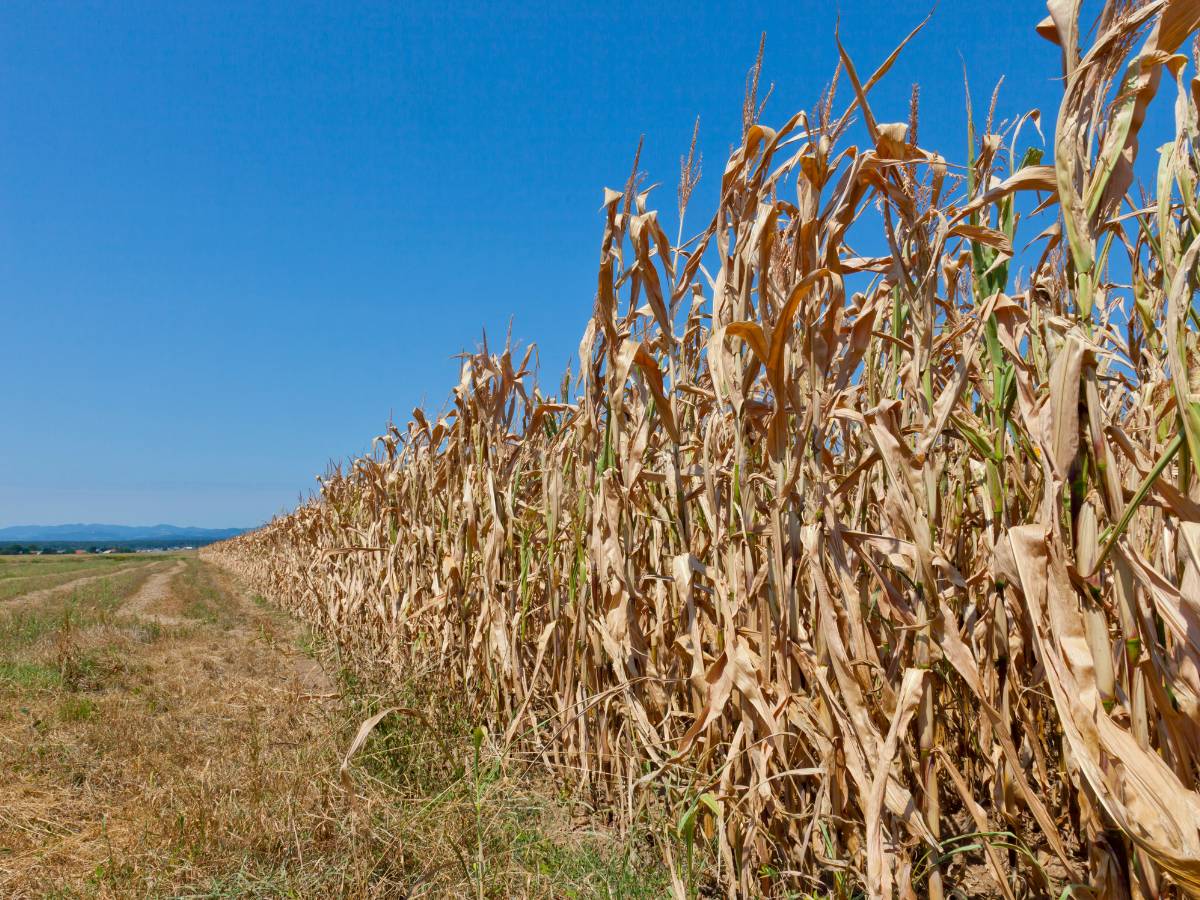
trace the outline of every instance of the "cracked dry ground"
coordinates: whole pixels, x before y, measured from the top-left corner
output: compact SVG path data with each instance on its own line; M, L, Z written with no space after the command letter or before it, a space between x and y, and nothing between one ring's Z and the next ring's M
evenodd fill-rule
M0 897L275 895L281 889L327 895L357 880L345 867L362 864L341 850L345 800L329 787L336 772L342 723L337 720L332 685L306 647L311 645L300 625L254 601L218 570L189 555L131 564L0 602L0 818Z

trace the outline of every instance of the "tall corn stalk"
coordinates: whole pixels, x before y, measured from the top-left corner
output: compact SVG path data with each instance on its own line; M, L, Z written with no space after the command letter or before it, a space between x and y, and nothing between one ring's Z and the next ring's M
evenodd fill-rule
M916 98L907 124L878 121L868 99L901 47L864 80L842 51L849 103L835 115L836 90L773 130L750 94L742 140L722 170L717 210L697 235L669 240L634 171L624 191L606 191L595 311L580 344L581 372L547 395L510 347L467 355L448 410L389 428L372 453L323 478L320 496L257 531L206 550L280 604L327 630L349 658L405 675L430 672L461 693L516 758L543 769L629 823L651 798L692 816L715 809L714 854L729 893L864 889L873 897L938 895L975 860L1005 898L1087 884L1095 897L1200 895L1200 320L1195 297L1200 228L1196 61L1178 52L1199 25L1200 6L1183 0L1107 4L1085 49L1078 3L1054 1L1040 30L1062 48L1064 87L1050 165L1018 147L1020 128L972 135L965 167L917 144ZM1175 140L1161 147L1154 194L1131 194L1140 126L1163 81L1174 81ZM889 253L864 258L847 236L869 228L880 235ZM689 155L680 192L680 229L697 171ZM1022 215L1036 222L1056 206L1058 218L1039 234L1022 233ZM1033 241L1017 281L1014 247ZM867 144L845 142L855 122Z

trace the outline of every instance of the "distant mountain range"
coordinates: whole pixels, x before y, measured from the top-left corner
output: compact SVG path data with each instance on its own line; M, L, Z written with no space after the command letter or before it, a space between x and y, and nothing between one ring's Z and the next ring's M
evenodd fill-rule
M27 541L49 542L128 541L152 541L157 540L210 542L231 537L251 529L239 528L212 529L164 524L145 526L129 526L105 524L65 524L52 526L20 525L0 528L0 542Z

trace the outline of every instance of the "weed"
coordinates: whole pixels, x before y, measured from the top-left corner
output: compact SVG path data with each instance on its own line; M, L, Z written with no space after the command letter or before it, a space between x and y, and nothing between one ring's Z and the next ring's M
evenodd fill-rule
M96 711L96 704L89 698L72 694L68 694L61 699L59 707L59 716L63 722L83 722L91 718Z

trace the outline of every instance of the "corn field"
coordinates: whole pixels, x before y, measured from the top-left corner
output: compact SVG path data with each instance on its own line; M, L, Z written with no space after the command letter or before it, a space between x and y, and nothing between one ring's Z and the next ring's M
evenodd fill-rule
M963 896L968 872L983 896L1200 897L1200 266L1200 101L1194 0L1107 3L1092 23L1071 0L1053 0L1039 31L1062 48L1062 100L1043 162L1035 115L980 125L960 162L919 145L917 94L904 122L880 121L869 97L908 39L870 75L846 55L814 107L773 128L761 124L756 65L747 94L741 140L723 168L716 209L694 237L683 238L699 161L684 159L678 194L679 238L669 239L635 168L624 190L606 190L594 311L579 347L580 366L548 390L537 383L531 351L481 349L462 358L461 379L444 411L389 427L370 453L324 476L319 496L261 529L205 551L277 602L327 632L348 656L403 674L423 671L462 695L508 758L545 773L627 825L651 803L667 804L731 895ZM1138 179L1139 131L1151 106L1175 131ZM677 833L668 843L681 893L693 891Z

